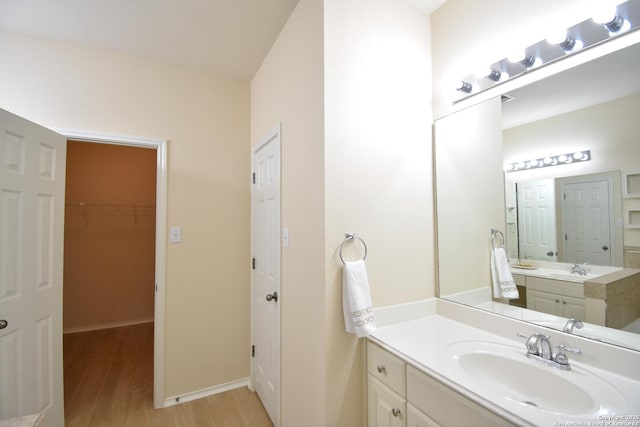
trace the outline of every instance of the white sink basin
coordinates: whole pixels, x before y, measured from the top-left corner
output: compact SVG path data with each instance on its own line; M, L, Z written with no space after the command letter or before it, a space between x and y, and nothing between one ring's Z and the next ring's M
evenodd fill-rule
M540 363L526 357L524 343L521 348L502 344L480 341L464 341L451 344L445 350L453 365L451 369L456 369L470 381L476 385L481 395L486 396L490 394L495 398L504 399L517 404L561 415L577 415L596 414L604 408L611 410L627 407L627 402L623 394L614 386L604 379L574 365L571 371L563 371Z

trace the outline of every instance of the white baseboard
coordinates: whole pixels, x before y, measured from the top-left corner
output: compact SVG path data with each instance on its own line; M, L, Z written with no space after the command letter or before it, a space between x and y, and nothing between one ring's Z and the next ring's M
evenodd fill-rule
M168 407L199 399L224 392L243 387L249 387L249 378L247 377L231 382L200 390L166 398L164 402L164 407Z
M149 318L135 320L120 322L116 322L105 324L101 324L93 325L71 328L66 328L63 330L63 334L69 334L73 333L84 332L107 329L129 326L146 323L150 323L154 321L153 317Z

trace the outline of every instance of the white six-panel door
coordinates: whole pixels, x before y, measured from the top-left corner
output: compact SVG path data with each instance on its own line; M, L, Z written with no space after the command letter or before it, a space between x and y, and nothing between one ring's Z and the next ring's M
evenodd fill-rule
M0 109L0 317L2 321L0 332L0 419L40 412L44 413L45 426L63 426L62 303L62 274L66 141L63 136L5 111Z
M253 260L254 264L253 275L252 305L253 315L252 336L253 340L252 383L271 419L275 426L279 426L280 410L280 304L282 296L280 286L280 149L279 132L275 132L254 154L254 176L252 208L253 212Z
M582 263L586 262L596 265L611 265L612 244L611 239L611 218L610 183L607 179L562 184L562 210L564 245L564 254L563 261L571 263Z
M519 245L519 254L520 258L557 261L556 226L555 191L554 179L544 179L535 181L519 182L517 185Z

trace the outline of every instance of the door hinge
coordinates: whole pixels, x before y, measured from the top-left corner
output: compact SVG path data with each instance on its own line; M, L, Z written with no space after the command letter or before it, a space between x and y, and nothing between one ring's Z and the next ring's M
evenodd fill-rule
M252 269L255 270L255 258L252 258Z
M155 289L156 293L158 290L158 286L159 285L155 284Z
M568 240L568 235L566 234L564 235L565 241Z
M255 173L252 173L252 183L255 184L256 182L256 177Z
M254 357L255 357L255 345L252 345L251 348L251 356Z

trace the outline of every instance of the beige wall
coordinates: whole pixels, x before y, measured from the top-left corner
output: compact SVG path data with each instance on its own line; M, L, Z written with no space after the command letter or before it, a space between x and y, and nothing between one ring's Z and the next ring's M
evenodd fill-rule
M325 315L324 226L323 79L323 12L321 0L301 0L294 11L251 83L251 142L254 147L280 122L282 126L281 142L282 172L282 226L289 228L290 246L282 252L281 356L282 426L325 425Z
M510 182L517 178L523 178L527 180L540 179L558 176L559 169L563 170L561 176L571 176L615 170L631 170L639 168L640 148L637 137L640 132L640 123L637 119L637 109L640 104L640 93L580 110L505 130L504 134L504 162L509 163L526 159L590 149L592 156L592 161L553 168L545 168L532 171L526 171L506 174Z
M282 224L290 229L291 248L283 250L282 359L282 425L355 426L364 423L364 383L361 346L352 335L345 334L341 308L341 268L335 256L346 231L358 232L369 245L368 267L374 305L381 306L431 297L434 289L431 160L431 132L429 36L429 18L394 0L368 1L358 0L340 1L302 0L252 82L252 144L256 144L276 123L282 122ZM300 317L307 319L304 328L299 325Z
M342 267L337 257L337 252L346 232L355 232L364 239L368 247L367 268L373 304L377 307L428 298L434 295L434 251L431 164L431 143L430 32L428 16L397 0L326 0L325 6L325 163L327 371L327 426L356 426L364 420L360 408L364 406L364 375L362 341L344 332L341 285ZM360 243L354 243L344 251L346 259L356 259L360 254Z
M66 202L64 231L63 326L65 332L121 325L152 320L154 315L156 196L156 150L146 148L72 141L67 142L66 186L65 193Z
M249 86L247 82L225 78L167 63L100 50L1 33L0 107L49 127L78 129L115 134L168 139L168 224L183 226L183 243L168 245L167 250L165 365L165 396L174 396L244 378L249 375L249 271L246 264L250 258L249 182L250 162L249 137Z

